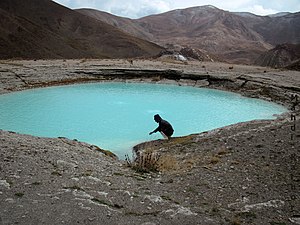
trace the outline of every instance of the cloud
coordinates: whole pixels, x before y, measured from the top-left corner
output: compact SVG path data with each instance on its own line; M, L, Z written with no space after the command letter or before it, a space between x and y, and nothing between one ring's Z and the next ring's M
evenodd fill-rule
M248 12L249 12L253 13L257 15L268 15L278 13L279 11L272 9L267 9L260 5L256 5L252 6L245 10Z
M127 0L127 1L121 4L111 4L108 11L113 14L120 15L126 17L134 18L138 18L152 14L163 13L161 12L169 11L170 9L168 2L161 0L151 0L153 1L148 0L140 1L137 5L136 1L131 0Z

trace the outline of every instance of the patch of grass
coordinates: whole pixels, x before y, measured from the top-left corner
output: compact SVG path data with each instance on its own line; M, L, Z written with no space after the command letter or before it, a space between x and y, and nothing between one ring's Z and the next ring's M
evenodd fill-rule
M209 160L209 164L218 164L216 163L220 162L220 158L216 156L212 156Z
M6 180L9 185L12 186L13 186L13 181L8 179Z
M93 171L91 170L87 170L81 174L83 175L81 176L89 177L87 176L91 176Z
M78 190L84 191L82 190L85 190L80 187L76 185L68 187L64 187L64 189Z
M198 192L192 187L188 187L187 190L187 192L196 193Z
M184 160L183 163L186 168L191 169L197 164L197 160L199 159L195 158L192 158L190 159ZM190 175L193 176L193 173L189 173L186 175Z
M175 200L168 196L163 195L161 196L160 196L163 200L168 201L170 201L178 205L181 204L179 202Z
M161 156L159 160L158 161L158 170L161 171L169 171L178 169L178 163L176 159L173 155L168 155L170 154Z
M168 196L160 196L163 200L172 201L172 199Z
M233 165L237 165L241 163L240 162L236 160L234 160L230 163Z
M238 216L244 219L253 219L257 218L256 214L252 212L241 212L237 214Z
M221 158L227 154L229 153L227 149L224 147L220 147L220 149L218 149L218 151L208 158L208 164L213 165L214 165L220 162Z
M15 196L20 197L20 198L24 196L24 193L20 192L15 193Z
M265 146L262 144L258 144L254 146L257 148L261 148Z
M62 176L62 174L61 173L57 171L54 171L50 174L53 175L58 176Z
M228 154L229 153L225 150L227 149L220 149L217 153L218 156L220 156Z
M272 221L271 220L270 225L286 225L286 223L282 222L278 222Z
M113 175L118 176L125 176L123 175L125 174L116 172L114 173L113 174Z
M147 178L146 177L140 176L136 174L132 176L130 177L132 177L139 181L143 181ZM139 174L140 174L140 173L139 172Z
M219 213L219 209L215 207L214 206L211 210L211 213L214 214L214 215Z
M240 219L240 218L235 217L231 222L231 225L241 225L242 223Z

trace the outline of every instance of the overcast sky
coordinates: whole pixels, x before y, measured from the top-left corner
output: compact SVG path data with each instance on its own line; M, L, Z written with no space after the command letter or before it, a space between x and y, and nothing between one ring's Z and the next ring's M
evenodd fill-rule
M259 15L266 15L281 12L300 12L300 0L55 0L55 2L59 3L69 8L75 9L80 8L91 8L108 12L115 15L131 18L133 19L143 17L152 14L156 14L176 9L188 8L189 7L207 5L212 5L221 9L233 12L250 12Z

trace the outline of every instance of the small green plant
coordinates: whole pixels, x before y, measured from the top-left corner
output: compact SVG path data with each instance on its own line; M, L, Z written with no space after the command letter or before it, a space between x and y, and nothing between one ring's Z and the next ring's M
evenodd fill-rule
M216 163L220 162L220 158L217 156L212 156L210 159L209 163L212 164L218 164Z
M80 187L76 185L72 185L74 186L63 187L63 189L68 189L81 191L85 190Z
M282 222L278 222L272 221L271 220L270 225L286 225L286 223Z
M171 197L163 195L164 196L161 196L162 199L168 201L172 201Z
M61 173L57 171L54 171L50 174L53 175L58 176L62 176L62 174Z
M113 175L118 176L125 176L123 175L125 174L116 172L114 173L113 174Z
M19 197L23 197L24 195L24 193L18 192L19 193L15 193L15 196Z
M93 172L92 170L87 170L85 171L81 174L81 175L85 177L91 176Z
M257 218L256 214L253 212L241 212L237 214L238 216L239 217L243 219L253 220L253 219Z

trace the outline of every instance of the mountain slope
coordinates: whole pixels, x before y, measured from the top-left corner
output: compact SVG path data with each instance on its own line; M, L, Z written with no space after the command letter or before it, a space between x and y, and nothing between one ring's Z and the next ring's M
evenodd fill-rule
M243 16L242 19L249 27L263 37L265 41L275 46L279 44L289 43L294 44L300 44L300 12L295 13L279 13L275 15L267 16L257 16L247 17Z
M49 0L0 0L0 17L1 21L0 26L0 58L10 58L14 57L31 58L77 58L84 57L115 58L145 56L152 56L157 54L163 49L159 46L144 40L131 36L108 24L69 9Z
M292 44L281 44L270 50L261 55L255 62L257 65L264 66L275 67L279 68L288 66L295 62L295 61L300 59L300 44L296 45Z
M272 49L275 45L288 42L295 43L300 42L300 17L299 13L278 15L274 17L263 17L248 13L233 13L216 8L212 6L202 6L176 10L160 14L149 16L135 20L128 19L120 21L120 18L110 15L99 11L95 11L91 14L86 10L80 12L106 22L134 35L151 40L162 45L173 44L182 45L205 50L221 59L232 62L243 63L253 63L258 56L268 50Z
M111 25L116 27L121 30L125 32L140 38L150 41L154 39L153 35L145 31L144 28L139 25L135 20L123 17L119 17L106 12L99 11L94 9L76 9L76 11L80 13L91 17Z
M145 27L158 38L159 43L176 42L180 40L180 44L187 45L197 48L203 49L224 59L234 62L240 62L249 63L248 59L252 59L256 57L256 54L260 54L262 50L272 47L262 39L261 36L249 29L245 23L241 20L239 16L233 14L210 6L204 6L202 7L196 7L180 10L171 11L163 14L143 18L138 22L142 23L146 23Z

